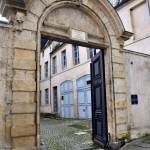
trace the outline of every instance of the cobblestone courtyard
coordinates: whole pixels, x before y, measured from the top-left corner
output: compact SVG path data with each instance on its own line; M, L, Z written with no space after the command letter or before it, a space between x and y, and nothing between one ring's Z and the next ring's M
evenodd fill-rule
M97 145L93 144L92 140L91 139L91 121L89 120L77 120L73 119L69 120L70 119L55 119L43 118L45 119L41 119L41 150L90 150L99 149Z

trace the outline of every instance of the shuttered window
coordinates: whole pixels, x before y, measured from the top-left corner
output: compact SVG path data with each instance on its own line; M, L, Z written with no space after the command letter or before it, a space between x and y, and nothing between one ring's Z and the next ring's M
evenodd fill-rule
M48 76L48 62L45 62L45 78L49 77Z
M80 63L79 56L79 46L75 45L73 45L73 52L74 56L73 54L74 58L74 65L76 65Z
M57 57L55 57L57 56L53 57L53 74L56 74L57 72Z
M66 50L62 51L62 55L61 53L62 57L62 70L68 69L67 68L67 61L66 54Z

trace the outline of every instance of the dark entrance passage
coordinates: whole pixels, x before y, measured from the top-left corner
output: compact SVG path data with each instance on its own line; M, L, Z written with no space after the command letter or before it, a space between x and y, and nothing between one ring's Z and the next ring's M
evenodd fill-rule
M107 117L106 100L105 83L104 63L104 55L103 51L98 52L96 55L92 60L91 67L91 74L92 98L92 130L93 128L92 137L93 141L97 143L103 148L107 148L108 146L108 136L107 121Z

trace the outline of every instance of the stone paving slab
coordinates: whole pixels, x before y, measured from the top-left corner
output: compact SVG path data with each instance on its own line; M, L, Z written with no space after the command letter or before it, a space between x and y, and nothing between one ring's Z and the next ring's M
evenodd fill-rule
M127 144L119 150L150 150L150 136L146 136L148 137L144 137L133 141Z
M41 119L41 150L103 150L96 145L92 142L91 137L92 127L92 123L90 120L86 120L68 119L54 119L44 118L46 119Z

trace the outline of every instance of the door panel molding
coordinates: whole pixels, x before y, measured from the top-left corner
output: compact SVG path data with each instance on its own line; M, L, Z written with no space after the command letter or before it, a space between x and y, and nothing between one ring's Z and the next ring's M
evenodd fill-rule
M91 87L92 105L92 138L94 142L95 142L103 148L108 148L108 133L107 120L107 116L106 97L105 80L105 76L104 59L104 55L103 51L101 51L95 55L92 59L91 68Z

